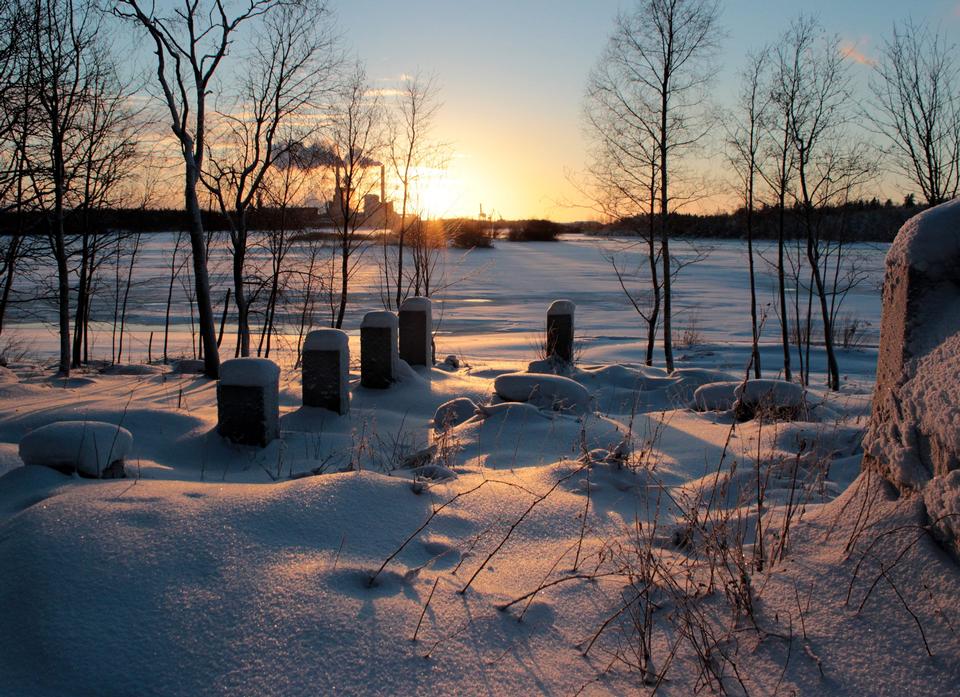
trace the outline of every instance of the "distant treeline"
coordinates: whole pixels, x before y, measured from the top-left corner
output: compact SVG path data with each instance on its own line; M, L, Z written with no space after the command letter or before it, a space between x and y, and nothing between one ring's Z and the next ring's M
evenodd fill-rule
M891 242L904 222L923 209L908 198L903 205L895 205L889 201L882 203L877 199L852 202L842 206L816 210L821 240ZM741 209L734 212L705 215L671 213L669 223L671 236L725 239L737 239L745 236L745 211ZM598 235L645 234L649 227L649 217L641 216L614 222L588 231ZM779 212L774 206L754 210L754 235L759 238L776 239L778 230ZM786 210L785 219L786 236L791 239L804 238L806 233L800 210Z
M580 233L598 235L625 235L644 234L650 227L646 215L604 224L593 222L559 223L543 220L513 220L481 221L459 218L442 221L446 239L456 247L489 247L496 238L503 236L513 241L553 241L561 233ZM832 240L890 242L904 222L923 209L909 200L900 206L874 199L817 211L822 238ZM184 209L102 209L94 211L75 211L65 219L66 234L95 233L122 231L149 233L189 230L189 220ZM736 239L745 236L745 213L742 209L733 212L701 215L676 213L670 215L670 236L724 239ZM331 226L329 217L313 206L281 209L269 208L252 209L248 215L248 229L299 231ZM39 211L18 214L14 212L0 212L0 234L45 234L49 218ZM757 209L754 214L754 235L759 238L774 239L777 235L779 213L775 207ZM228 231L228 217L217 211L206 210L202 212L204 229L208 231ZM786 234L792 239L806 235L799 211L786 211Z

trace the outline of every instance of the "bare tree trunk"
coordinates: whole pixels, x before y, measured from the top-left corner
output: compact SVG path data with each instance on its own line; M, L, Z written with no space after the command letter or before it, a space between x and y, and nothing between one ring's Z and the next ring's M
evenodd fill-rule
M119 346L116 359L116 363L121 363L123 348L126 316L130 291L132 284L133 271L140 243L140 233L134 234L134 243L131 252L121 311L120 325Z
M784 378L788 382L792 381L789 329L789 320L787 312L785 277L785 225L784 192L781 190L778 205L778 253L777 271L778 281L778 293L780 312L781 338L782 342Z
M753 238L753 189L754 183L752 170L751 169L749 188L749 200L747 208L747 226L748 260L750 283L751 309L752 339L752 360L755 379L761 379L761 366L759 348L759 331L757 306L754 261Z
M208 377L216 379L219 375L219 352L217 347L207 268L205 243L200 204L197 195L197 169L188 165L186 171L185 201L190 220L190 237L193 266L193 271L200 332L204 361L204 374Z
M662 96L661 107L660 137L659 141L660 149L660 177L661 259L663 267L663 346L666 370L671 373L674 369L674 364L672 340L672 301L669 241L668 208L669 199L668 190L668 147L667 143L668 133L668 104L667 97L668 93L665 88Z
M647 235L648 251L648 260L651 278L651 285L653 292L653 306L647 321L648 327L647 345L645 363L648 367L653 365L656 338L661 302L661 286L658 280L658 270L656 248L655 212L656 196L656 163L654 159L651 163L649 226Z

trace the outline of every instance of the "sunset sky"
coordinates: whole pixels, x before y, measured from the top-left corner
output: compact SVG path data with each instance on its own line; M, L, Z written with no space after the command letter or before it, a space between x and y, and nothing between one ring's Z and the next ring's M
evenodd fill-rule
M584 166L585 155L580 123L582 97L587 75L602 50L618 9L631 7L623 0L488 0L484 2L451 2L447 0L408 0L404 2L355 0L333 3L349 46L366 63L370 79L387 90L402 74L420 71L436 73L441 83L443 104L436 135L455 149L446 180L432 198L449 210L432 211L432 215L476 215L480 205L507 218L542 216L564 221L595 217L590 210L572 205L579 200L568 179ZM747 52L777 38L801 9L816 14L828 31L839 35L849 52L855 81L862 87L870 73L869 63L894 22L911 16L960 38L960 3L956 0L891 1L809 0L801 4L756 0L730 0L722 3L721 23L726 33L718 59L722 68L715 86L714 100L727 105L736 89L736 75ZM892 196L900 192L895 182L887 180L881 188ZM716 198L704 205L707 209L727 205L730 201Z

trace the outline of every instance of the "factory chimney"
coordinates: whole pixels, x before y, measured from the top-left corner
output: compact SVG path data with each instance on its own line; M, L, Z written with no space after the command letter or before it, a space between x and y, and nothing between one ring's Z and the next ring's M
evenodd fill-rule
M386 205L385 188L385 165L381 164L380 171L381 205Z

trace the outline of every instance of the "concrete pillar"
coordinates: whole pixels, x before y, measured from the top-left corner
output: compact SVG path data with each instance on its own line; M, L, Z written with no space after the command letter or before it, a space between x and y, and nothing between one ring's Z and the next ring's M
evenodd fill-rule
M222 437L239 444L265 446L279 435L279 367L269 359L255 358L239 358L222 362L220 369L220 378L217 388L218 418L218 431Z
M428 366L433 364L432 355L432 304L429 298L419 296L406 299L401 305L399 312L399 357L411 365L417 365Z
M366 388L383 389L388 388L396 379L399 360L398 351L398 318L396 314L386 311L377 311L366 313L361 324L361 385Z
M574 339L574 318L575 304L568 300L557 300L552 303L548 310L547 319L546 352L548 358L555 358L568 363L572 363L574 351L573 345Z
M305 406L324 408L342 415L349 412L349 346L348 335L339 329L325 328L309 332L303 345L302 360L302 401Z

